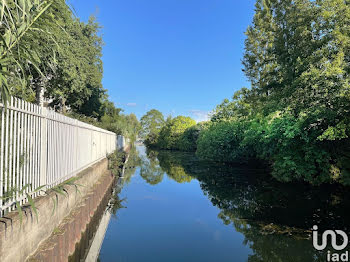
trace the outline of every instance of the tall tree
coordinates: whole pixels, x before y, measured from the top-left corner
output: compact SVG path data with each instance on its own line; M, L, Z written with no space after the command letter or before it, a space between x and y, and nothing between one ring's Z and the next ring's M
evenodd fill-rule
M140 121L142 129L141 130L141 137L144 139L146 144L152 144L156 143L157 138L161 128L164 126L165 122L163 114L159 111L155 109L153 109L149 111L143 116L142 116Z
M200 135L198 147L200 155L212 159L233 160L248 156L262 159L271 164L273 176L282 181L303 180L311 183L338 182L350 185L350 74L350 2L342 0L257 0L253 23L246 31L245 52L243 62L245 72L251 83L251 89L243 89L236 93L231 101L226 100L216 108L212 117L212 126Z
M168 118L165 125L162 128L159 134L159 137L157 142L157 146L164 149L179 149L180 144L180 140L182 136L187 129L196 125L196 121L189 117L183 116L178 116L174 118Z

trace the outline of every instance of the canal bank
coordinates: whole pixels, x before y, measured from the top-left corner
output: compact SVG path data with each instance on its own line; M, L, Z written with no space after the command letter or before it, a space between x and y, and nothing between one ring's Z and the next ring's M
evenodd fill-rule
M121 177L123 173L119 173L119 169L123 171L128 158L128 152L131 148L129 143L121 148L122 151L113 153L108 159L107 167L105 167L105 171L99 178L90 190L84 196L80 201L53 231L49 238L47 238L27 260L31 262L38 261L53 261L57 262L70 261L84 261L88 254L91 245L96 244L92 243L92 239L96 238L95 235L103 217L115 191L118 173ZM97 261L90 258L94 256L89 252L89 257L91 261ZM119 161L111 160L119 157Z
M77 176L75 183L80 185L78 193L74 187L70 186L65 187L65 196L54 191L48 192L47 195L39 197L34 201L37 212L37 216L30 206L23 207L22 219L18 212L11 212L1 218L0 229L0 245L1 261L8 261L12 262L17 261L25 261L36 249L44 240L48 238L55 229L68 214L82 202L95 187L96 183L103 177L110 176L108 169L108 162L106 158L80 172Z
M70 256L74 259L69 261L75 261L74 256L78 256L80 252L78 244L89 239L90 230L86 230L97 222L110 197L112 188L115 181L115 175L107 171L98 180L93 187L71 211L53 231L50 237L43 242L38 248L34 255L30 257L27 261L33 262L34 261L53 261L58 262L63 261L67 261Z
M98 162L77 174L76 179L73 184L63 186L54 190L47 191L45 195L38 197L33 201L37 212L29 205L23 207L22 216L16 211L11 212L0 219L0 245L1 261L68 261L68 257L75 253L77 243L83 241L88 225L95 222L101 217L101 210L105 209L106 204L110 198L111 193L115 180L115 175L110 168L107 157ZM87 239L92 239L90 235Z

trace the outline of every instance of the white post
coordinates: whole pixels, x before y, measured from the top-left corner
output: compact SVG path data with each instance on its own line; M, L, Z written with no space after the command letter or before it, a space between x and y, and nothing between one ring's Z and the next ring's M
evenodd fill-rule
M45 107L41 107L41 118L40 122L41 126L41 141L40 160L40 186L47 185L47 121L47 110Z

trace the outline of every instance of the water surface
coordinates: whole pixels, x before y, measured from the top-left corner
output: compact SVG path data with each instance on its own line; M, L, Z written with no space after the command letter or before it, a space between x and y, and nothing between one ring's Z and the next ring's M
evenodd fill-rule
M326 250L321 252L315 250L312 245L310 228L315 224L321 229L341 229L349 233L349 195L345 189L334 187L315 187L299 184L282 184L275 181L264 170L253 165L227 165L200 161L191 153L164 151L146 151L144 147L137 147L137 151L132 154L125 173L121 190L114 200L113 215L108 226L99 256L99 261L246 261L288 261L292 262L317 261L326 261Z

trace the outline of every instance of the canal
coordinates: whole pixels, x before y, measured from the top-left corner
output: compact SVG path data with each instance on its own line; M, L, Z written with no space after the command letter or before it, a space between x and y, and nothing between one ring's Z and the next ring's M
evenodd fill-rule
M201 161L192 153L165 151L150 151L139 145L131 154L122 181L109 204L108 223L104 222L104 237L101 241L98 260L103 262L110 261L202 261L286 261L290 262L319 261L326 261L327 249L323 251L316 251L312 244L312 226L317 224L320 230L331 229L341 229L349 233L350 215L348 211L350 196L345 188L327 186L317 187L301 184L281 184L272 179L265 170L253 163L244 165L228 165Z

